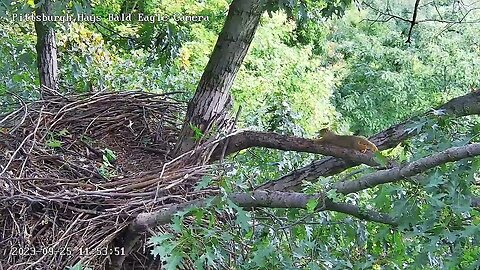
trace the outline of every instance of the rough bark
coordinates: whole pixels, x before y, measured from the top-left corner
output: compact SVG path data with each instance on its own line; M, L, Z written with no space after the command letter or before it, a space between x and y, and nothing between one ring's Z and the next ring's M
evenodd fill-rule
M398 167L379 171L363 176L354 181L342 181L334 184L332 188L337 190L337 192L345 194L353 193L387 183L397 182L418 174L445 163L459 160L480 155L480 144L475 143L460 147L453 147L446 150L411 162Z
M471 200L471 207L474 208L475 208L480 211L480 198L478 197L472 197Z
M55 31L53 27L53 22L47 19L45 20L35 20L35 27L37 38L36 48L37 56L37 66L39 74L41 92L43 96L49 90L58 90L58 74L57 49L55 39ZM45 0L35 11L36 15L38 16L47 18L52 15L52 4L50 0ZM39 0L35 0L35 5L42 1Z
M223 28L218 39L209 61L200 80L193 98L189 103L183 127L177 145L176 154L178 155L187 151L193 148L195 144L192 138L194 134L191 125L199 128L202 133L206 133L214 128L221 130L231 104L230 89L237 73L251 43L265 7L265 0L235 0L231 5Z
M256 188L259 189L278 190L285 191L298 189L304 181L314 182L321 176L329 176L334 175L350 167L358 165L360 163L332 157L328 157L323 159L315 161L308 165L278 179L266 183ZM435 115L442 114L457 117L476 114L480 114L480 91L476 91L453 99L439 107L433 111ZM380 150L384 150L394 147L404 140L409 138L418 134L418 130L408 130L409 125L418 118L416 117L391 127L369 138L373 142L375 143ZM420 117L427 117L433 113L428 112Z
M234 153L242 149L253 147L262 147L288 151L316 153L325 155L338 157L343 159L365 164L372 166L376 166L380 165L373 159L372 153L361 153L361 152L332 145L320 144L314 140L299 137L282 135L275 133L252 131L244 131L231 136L226 149L225 154L229 154ZM217 146L211 157L211 160L217 160L223 155L223 142L221 146Z

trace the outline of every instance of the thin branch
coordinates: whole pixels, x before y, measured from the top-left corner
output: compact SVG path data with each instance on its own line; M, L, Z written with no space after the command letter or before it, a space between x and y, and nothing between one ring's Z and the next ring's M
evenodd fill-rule
M466 10L465 14L463 14L461 19L455 20L448 20L444 19L438 8L437 4L433 1L422 5L419 4L420 0L416 0L415 3L413 12L412 19L408 19L391 13L388 10L384 11L377 8L365 2L362 3L377 14L378 14L377 18L373 19L363 19L366 21L372 22L372 24L380 22L383 23L387 22L393 19L399 20L410 24L410 26L406 43L410 43L414 25L421 23L428 22L437 22L447 24L441 32L443 32L452 26L456 24L465 23L469 24L473 24L480 23L480 20L466 20L467 16L473 11L480 9L476 7ZM437 14L440 19L429 18L420 20L417 20L418 14L418 9L431 5L434 7ZM476 2L471 5L468 6L473 6Z
M480 20L474 21L466 21L466 17L467 17L469 13L475 10L480 9L478 8L474 8L467 11L460 20L456 21L452 21L442 20L438 21L447 25L438 33L437 32L437 36L446 31L456 24L464 23L469 24L476 23L480 23Z
M480 155L480 144L476 143L460 147L453 147L441 152L406 164L400 167L378 171L362 177L354 181L345 181L336 183L333 187L338 192L345 194L357 192L366 189L374 187L381 184L396 182L415 175L440 165L448 162L457 161L466 158Z
M416 0L412 17L411 24L409 31L408 36L406 43L411 43L411 37L414 25L417 23L416 20L418 12L418 8L420 1L421 0Z
M395 226L397 223L397 221L391 217L385 214L369 209L363 209L356 205L342 203L326 202L326 203L326 210L329 210L342 213L353 216L359 219L369 221L391 225Z
M392 18L400 20L406 22L410 23L412 21L409 19L407 19L397 15L382 11L365 2L362 3L377 13L381 15L386 16L388 17L387 21L391 19Z

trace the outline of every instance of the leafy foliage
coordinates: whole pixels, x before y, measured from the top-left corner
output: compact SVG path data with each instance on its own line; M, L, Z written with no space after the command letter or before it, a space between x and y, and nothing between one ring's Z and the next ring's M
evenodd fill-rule
M462 26L462 33L452 32L438 33L439 29L428 25L420 25L416 30L416 38L414 44L410 45L403 42L402 26L394 23L389 24L376 24L369 28L361 27L353 20L349 19L344 25L340 25L335 34L334 39L342 42L336 51L342 55L349 67L349 72L345 73L336 95L337 108L353 124L352 129L361 133L367 133L380 128L384 128L409 116L426 110L432 106L446 101L452 96L460 95L472 86L479 84L478 80L472 80L476 75L467 80L463 79L461 74L476 73L467 71L478 65L474 59L478 58L478 51L472 47L469 33L471 30L469 26ZM348 39L352 32L360 30L353 39ZM399 109L402 105L414 109L406 111ZM387 117L376 117L381 114ZM392 28L398 30L392 32Z
M4 21L0 21L0 57L2 60L0 64L0 113L12 110L18 101L11 98L7 97L6 92L12 92L28 101L37 98L36 94L32 91L37 83L36 66L36 55L34 46L35 42L35 36L31 34L26 24L12 25ZM22 32L22 35L17 34Z

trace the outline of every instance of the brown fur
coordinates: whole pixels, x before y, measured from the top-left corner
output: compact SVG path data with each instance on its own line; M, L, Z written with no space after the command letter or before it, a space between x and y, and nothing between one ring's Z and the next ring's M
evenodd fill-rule
M368 150L370 150L374 152L379 150L378 149L375 144L371 142L366 138L362 136L344 135L338 135L329 130L325 128L320 131L321 138L317 139L317 142L324 144L330 144L345 148L358 150L364 153Z

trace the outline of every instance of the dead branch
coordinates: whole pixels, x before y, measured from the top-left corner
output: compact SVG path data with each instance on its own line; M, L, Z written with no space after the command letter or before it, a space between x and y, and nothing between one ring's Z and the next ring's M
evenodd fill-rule
M467 20L468 15L474 11L480 9L475 7L468 9L467 10L465 6L466 11L460 18L456 20L452 20L444 19L442 15L438 9L437 3L433 1L422 5L420 5L420 0L416 0L414 5L411 19L405 18L392 13L388 8L386 10L382 10L373 6L365 1L362 2L362 4L372 10L376 13L378 17L374 19L366 19L364 20L374 23L382 22L381 23L387 22L393 19L405 22L410 24L407 38L406 43L411 43L411 39L414 26L421 23L430 22L436 22L446 24L445 28L440 32L443 32L454 25L463 23L468 24L473 24L480 23L480 20ZM418 10L429 5L433 5L436 11L439 18L427 18L419 20L417 19L418 15ZM461 5L467 6L463 3L457 2Z
M421 0L416 0L414 7L412 18L410 22L410 27L407 40L406 43L411 43L411 38L414 25L417 24L417 20L416 22L418 12L418 8L420 1Z

